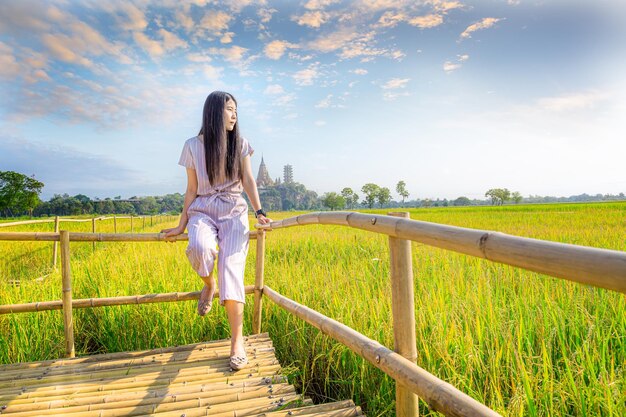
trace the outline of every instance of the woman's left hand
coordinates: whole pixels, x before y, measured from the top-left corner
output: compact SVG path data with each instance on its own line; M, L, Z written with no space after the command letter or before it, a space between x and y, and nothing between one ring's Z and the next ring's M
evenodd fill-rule
M272 220L268 218L263 215L258 215L257 220L258 223L263 225L265 224L269 224Z

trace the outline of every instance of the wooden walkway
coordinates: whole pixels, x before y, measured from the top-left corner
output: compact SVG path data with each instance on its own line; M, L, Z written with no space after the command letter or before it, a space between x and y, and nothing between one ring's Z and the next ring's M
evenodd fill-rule
M245 369L234 373L229 367L230 340L225 340L144 351L104 354L78 358L5 365L0 365L0 415L19 417L57 416L86 417L142 416L175 417L217 416L223 417L262 416L272 417L295 416L322 416L345 417L362 415L361 409L351 401L313 405L311 400L298 394L281 373L281 367L275 357L272 339L266 333L247 337L246 348L251 364Z

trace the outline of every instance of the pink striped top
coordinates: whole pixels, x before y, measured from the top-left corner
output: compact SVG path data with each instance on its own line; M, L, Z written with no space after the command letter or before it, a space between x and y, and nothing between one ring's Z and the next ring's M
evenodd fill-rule
M187 168L195 169L198 180L198 186L197 195L209 195L218 192L222 192L239 193L243 192L243 186L241 180L228 181L214 186L210 184L206 168L204 145L202 135L190 138L185 142L178 164ZM242 148L241 157L243 158L253 154L254 150L246 139L242 137Z

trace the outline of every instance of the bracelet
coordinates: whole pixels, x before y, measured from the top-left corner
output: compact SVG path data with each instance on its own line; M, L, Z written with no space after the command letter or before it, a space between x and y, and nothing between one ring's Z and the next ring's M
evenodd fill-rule
M258 218L259 215L263 215L263 216L267 217L267 215L265 211L262 208L256 211L255 212L255 218Z

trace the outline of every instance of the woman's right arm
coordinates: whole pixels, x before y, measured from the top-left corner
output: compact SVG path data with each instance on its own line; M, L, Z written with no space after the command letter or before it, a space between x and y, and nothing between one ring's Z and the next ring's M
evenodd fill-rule
M195 169L187 168L187 186L185 194L183 209L180 218L179 224L177 227L163 230L160 232L165 233L165 237L172 237L184 233L186 227L188 222L188 217L187 210L197 196L198 186L198 182Z

